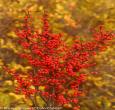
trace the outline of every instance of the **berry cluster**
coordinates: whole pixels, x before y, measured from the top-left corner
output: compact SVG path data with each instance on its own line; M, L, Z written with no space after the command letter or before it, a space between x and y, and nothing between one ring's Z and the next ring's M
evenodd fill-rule
M18 54L20 57L25 59L32 68L26 75L24 78L23 73L19 73L10 71L8 68L4 68L9 72L10 72L15 80L17 80L17 89L16 87L17 92L21 92L23 94L27 97L34 97L37 95L41 97L44 101L47 107L48 106L62 106L65 104L70 104L74 107L75 105L74 110L78 110L79 109L78 102L78 98L82 93L83 92L79 89L82 84L86 79L86 74L80 72L81 69L87 68L95 65L91 59L98 51L102 51L106 48L106 44L112 39L113 35L109 32L104 31L103 27L99 25L99 29L95 31L93 35L94 39L92 41L84 42L79 41L81 40L76 39L74 43L69 49L62 39L62 35L60 34L53 34L50 29L47 14L44 14L43 19L43 31L40 33L37 29L37 31L31 26L30 19L31 19L29 15L25 16L24 23L22 29L17 29L16 33L19 38L19 43L23 48L23 52ZM40 89L41 86L44 89Z

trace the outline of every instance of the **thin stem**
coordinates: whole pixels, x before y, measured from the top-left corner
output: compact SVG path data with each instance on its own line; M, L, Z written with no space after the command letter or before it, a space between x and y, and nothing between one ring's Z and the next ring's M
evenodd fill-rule
M47 100L40 94L39 93L40 96L47 106L48 106Z
M34 99L33 100L31 96L29 97L33 105L33 107L38 107L39 107ZM36 108L34 109L37 110Z

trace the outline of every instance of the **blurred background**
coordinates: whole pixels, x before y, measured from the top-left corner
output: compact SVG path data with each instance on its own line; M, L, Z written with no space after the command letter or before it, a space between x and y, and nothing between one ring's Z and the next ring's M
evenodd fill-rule
M65 42L71 44L75 37L76 36L83 36L81 40L87 40L91 38L91 30L100 24L104 25L106 29L115 32L115 0L59 0L0 0L0 107L13 107L17 110L21 107L27 107L31 106L30 100L24 98L24 96L20 94L15 94L14 89L14 82L9 74L2 70L3 65L7 65L14 68L18 70L26 71L30 67L25 67L21 65L21 59L18 58L17 54L21 49L17 42L17 37L14 32L15 28L20 27L19 23L21 23L22 19L25 14L25 10L29 10L33 18L34 23L35 27L41 29L41 22L40 20L43 14L45 8L49 15L49 19L53 33L63 33ZM105 51L97 55L94 59L97 63L96 67L91 68L85 71L96 71L98 74L90 74L87 82L83 87L85 94L80 98L80 102L81 110L115 110L115 46L112 44L115 44L115 40L113 40L110 47Z

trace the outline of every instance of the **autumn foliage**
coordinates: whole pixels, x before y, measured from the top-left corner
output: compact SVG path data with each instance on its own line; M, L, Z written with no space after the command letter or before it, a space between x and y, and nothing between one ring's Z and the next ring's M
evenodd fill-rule
M44 106L51 106L49 107L59 106L63 107L65 105L70 104L73 108L74 110L78 110L79 108L79 102L78 98L82 95L83 91L80 90L82 84L86 81L87 77L87 73L81 71L81 70L86 69L90 67L95 66L95 63L92 58L97 54L95 53L102 51L106 49L108 45L108 42L113 39L113 34L110 32L104 30L103 26L99 26L99 27L93 30L93 40L87 42L83 42L77 37L72 46L68 46L62 39L63 35L61 34L55 34L51 31L49 22L48 21L48 15L45 13L42 20L43 24L43 28L42 32L33 28L31 24L31 19L30 15L25 16L24 21L24 23L21 29L16 30L16 34L19 38L19 43L23 49L23 53L18 53L18 54L22 59L26 60L27 64L32 67L31 68L27 73L25 73L18 71L12 71L12 69L7 69L9 68L5 67L5 70L13 76L13 79L17 81L16 92L24 94L26 97L32 99L33 103L33 106L39 106L38 102L36 101L36 97L39 96L41 97L45 104Z

